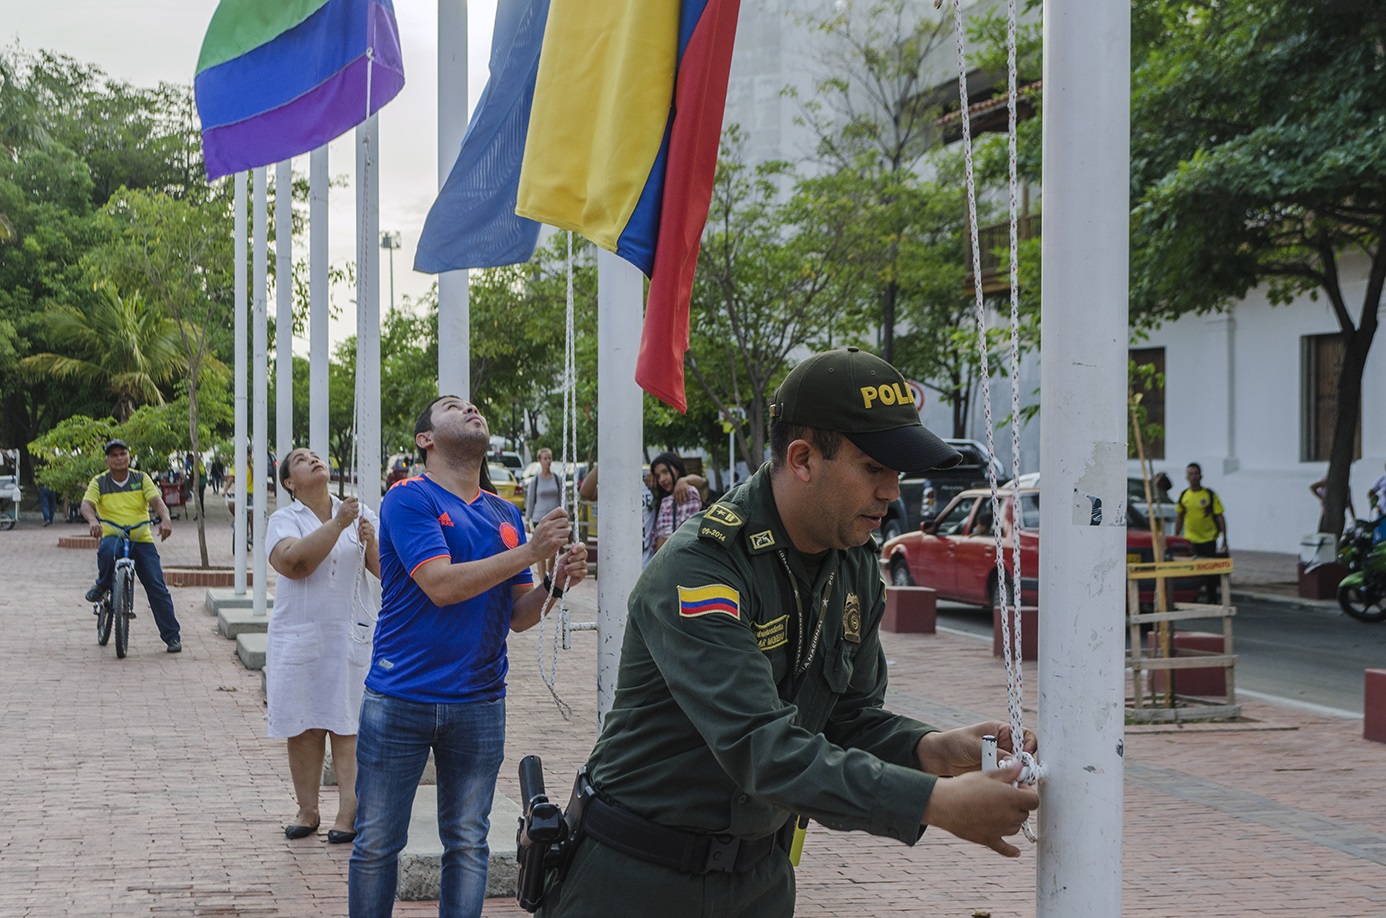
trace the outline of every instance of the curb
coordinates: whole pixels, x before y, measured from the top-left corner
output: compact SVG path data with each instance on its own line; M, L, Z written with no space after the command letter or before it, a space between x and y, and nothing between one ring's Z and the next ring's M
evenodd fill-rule
M1344 614L1334 600L1316 600L1251 590L1240 590L1233 588L1230 593L1234 603L1239 601L1259 603L1278 606L1297 611L1327 615L1340 616Z

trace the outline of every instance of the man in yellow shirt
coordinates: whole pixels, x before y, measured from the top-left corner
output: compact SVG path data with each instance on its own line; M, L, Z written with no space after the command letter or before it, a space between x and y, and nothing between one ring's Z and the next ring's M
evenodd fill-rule
M1191 542L1195 555L1205 557L1215 557L1219 555L1218 545L1220 540L1224 557L1228 550L1227 535L1223 506L1213 489L1202 487L1201 466L1197 463L1190 463L1185 472L1189 485L1178 498L1175 534L1182 535ZM1214 576L1203 579L1211 600L1216 601L1220 593L1220 577Z
M107 472L92 478L82 502L80 511L90 526L91 535L101 539L98 551L98 578L86 595L87 601L96 602L110 588L114 567L116 544L121 531L102 523L101 518L126 527L150 519L150 509L157 515L161 540L166 540L173 532L169 512L150 476L130 468L130 454L127 446L122 440L110 440L105 447ZM160 559L148 526L132 531L131 557L134 561L136 573L145 590L153 616L169 653L181 652L180 627L175 615L172 600L163 578Z

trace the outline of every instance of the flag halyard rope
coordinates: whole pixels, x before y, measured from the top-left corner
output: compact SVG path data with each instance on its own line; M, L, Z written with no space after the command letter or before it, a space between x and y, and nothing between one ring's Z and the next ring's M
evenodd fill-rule
M1012 449L1011 478L1012 535L1010 572L1006 570L1001 521L1001 494L995 470L995 441L991 401L986 309L982 284L976 187L967 85L967 70L961 0L952 1L959 79L961 132L964 155L974 291L974 306L978 332L979 366L988 450L988 472L996 569L996 601L999 606L1008 690L1008 709L1012 748L1025 767L1018 783L1035 783L1042 771L1030 754L1023 752L1023 707L1020 527L1022 521L1019 487L1019 367L1018 244L1017 105L1016 1L1007 0L1008 176L1011 416ZM1027 820L1022 829L1031 842L1036 840ZM943 0L935 0L936 9Z

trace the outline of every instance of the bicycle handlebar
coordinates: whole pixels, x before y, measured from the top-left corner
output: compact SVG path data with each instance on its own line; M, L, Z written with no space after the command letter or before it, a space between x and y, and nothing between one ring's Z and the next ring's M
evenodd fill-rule
M135 524L126 526L97 516L97 520L101 523L122 531L128 539L131 536L132 532L143 526L151 525L155 520L151 519L147 519Z

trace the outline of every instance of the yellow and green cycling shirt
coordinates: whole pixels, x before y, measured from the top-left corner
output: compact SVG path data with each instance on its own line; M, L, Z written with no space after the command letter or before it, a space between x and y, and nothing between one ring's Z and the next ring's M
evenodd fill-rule
M1223 507L1215 492L1208 488L1202 488L1196 491L1190 488L1185 490L1179 497L1178 504L1184 514L1183 535L1192 542L1201 543L1216 541L1220 530L1214 517L1224 513Z
M137 471L130 470L125 481L120 484L114 483L110 471L92 478L82 500L93 504L99 517L126 526L133 525L149 518L150 502L160 497L158 490L149 476ZM154 542L151 527L146 526L132 532L133 542ZM103 536L120 535L119 531L108 525L103 525Z

